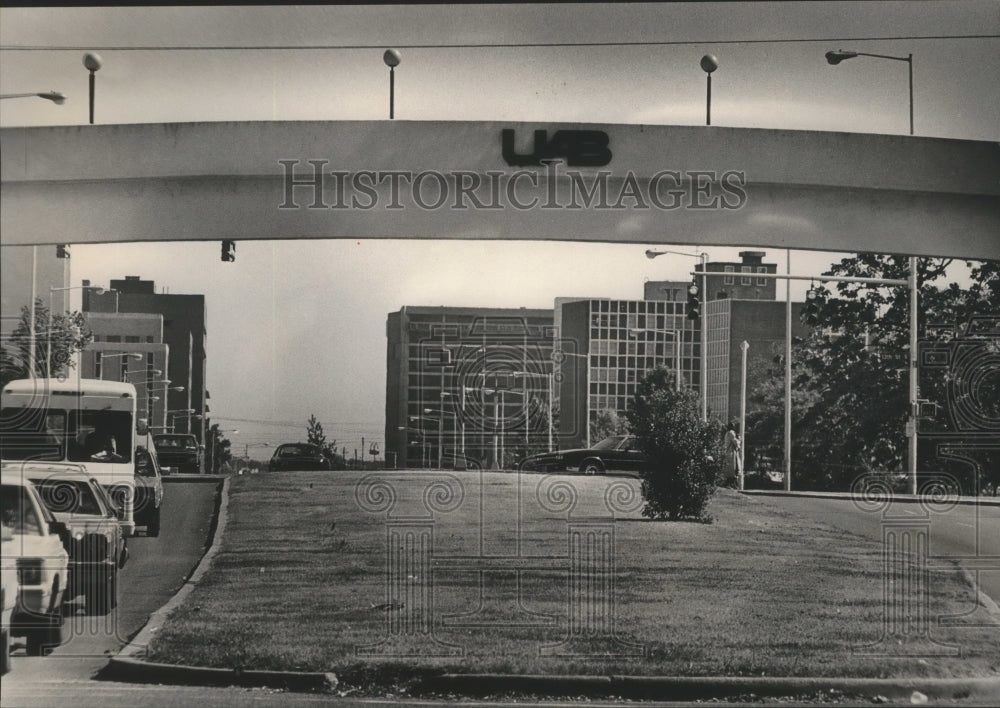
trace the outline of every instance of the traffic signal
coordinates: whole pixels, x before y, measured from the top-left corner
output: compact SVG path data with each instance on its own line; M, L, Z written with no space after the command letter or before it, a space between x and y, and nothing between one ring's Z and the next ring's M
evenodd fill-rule
M235 262L235 241L231 240L223 240L222 243L221 256L221 260L225 262Z
M687 310L687 319L698 321L701 316L701 300L699 288L697 284L693 283L688 287Z
M816 288L810 287L807 293L805 308L802 313L802 320L807 324L811 326L817 326L820 322L820 314L825 301L824 293Z
M70 258L69 246L65 244L60 244L56 246L56 252L57 258L62 259L66 259Z

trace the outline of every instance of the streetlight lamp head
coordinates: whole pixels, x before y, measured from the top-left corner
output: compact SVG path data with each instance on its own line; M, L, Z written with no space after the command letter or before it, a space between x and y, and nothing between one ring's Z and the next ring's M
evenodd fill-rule
M701 68L706 72L710 74L716 70L719 66L718 59L713 55L707 54L702 57L700 64Z
M661 253L650 249L647 249L645 252L646 257L649 259L653 259L660 255L662 255Z
M398 66L401 62L401 55L399 51L394 49L387 49L384 53L383 60L386 65L391 68Z
M835 51L830 51L825 54L827 61L830 65L837 65L846 59L854 58L858 56L857 52L841 50L837 50Z
M53 91L42 93L37 94L40 97L49 100L58 105L65 103L66 97L65 95L59 92Z
M100 69L102 65L102 61L99 55L95 53L86 53L83 58L83 64L88 71L95 72Z

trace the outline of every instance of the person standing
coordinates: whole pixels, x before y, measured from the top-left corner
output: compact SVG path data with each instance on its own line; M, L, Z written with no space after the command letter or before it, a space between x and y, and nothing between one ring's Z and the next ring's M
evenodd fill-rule
M726 457L726 484L732 486L738 486L738 478L742 471L741 466L741 452L742 442L736 430L736 425L729 422L724 440L724 450Z

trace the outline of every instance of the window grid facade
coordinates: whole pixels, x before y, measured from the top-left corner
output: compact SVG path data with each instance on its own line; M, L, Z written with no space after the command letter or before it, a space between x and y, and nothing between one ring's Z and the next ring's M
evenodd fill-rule
M406 308L390 315L388 355L390 370L399 371L398 380L387 379L386 450L395 453L397 466L410 468L472 465L493 466L500 462L508 466L527 449L538 452L548 448L548 425L554 334L551 311L462 308Z
M622 417L629 408L639 383L648 372L659 366L675 371L679 360L682 376L682 385L697 390L699 385L700 331L686 318L685 303L661 300L590 300L585 311L572 307L564 311L563 318L579 317L585 312L585 341L579 343L580 349L587 352L586 379L570 383L577 399L583 393L584 405L579 409L587 423L584 430L566 423L573 418L561 400L561 425L564 445L588 445L598 441L589 440L589 427L603 411L611 411ZM567 311L576 313L568 316Z

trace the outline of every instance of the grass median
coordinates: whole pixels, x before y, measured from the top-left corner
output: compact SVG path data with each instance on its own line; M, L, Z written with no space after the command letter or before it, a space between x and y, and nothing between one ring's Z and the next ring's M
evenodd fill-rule
M893 571L884 579L882 544L780 510L780 500L747 497L722 489L709 505L713 523L645 521L637 511L638 481L629 479L462 472L375 472L386 484L358 487L365 473L302 472L247 475L232 478L226 531L209 573L158 633L151 646L149 660L214 667L335 672L346 683L393 685L430 672L627 675L746 676L955 677L1000 675L996 626L939 626L938 617L965 615L975 606L974 591L957 567L930 568L922 585ZM884 593L903 598L902 619L893 625L899 607L885 605Z

